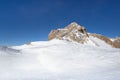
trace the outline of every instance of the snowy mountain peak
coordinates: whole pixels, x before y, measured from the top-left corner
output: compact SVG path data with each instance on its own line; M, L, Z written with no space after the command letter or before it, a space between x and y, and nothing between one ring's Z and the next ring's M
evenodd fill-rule
M88 36L88 35L85 28L84 27L79 25L75 22L72 22L72 23L68 25L64 28L62 29L52 30L49 35L48 38L49 40L56 39L65 40L69 41L73 41L81 43L83 43L87 40Z
M114 42L116 41L113 41L110 39L104 36L97 34L88 33L86 32L86 28L85 27L80 25L75 22L73 22L71 23L64 28L55 30L51 30L51 31L48 36L48 40L56 39L69 41L76 42L83 44L91 45L98 46L102 46L103 48L103 44L105 46L109 46L117 48L120 48L120 43L118 45L118 42L120 42L120 39L119 41ZM117 44L115 43L117 42Z
M76 30L74 29L79 30L81 29L85 30L85 28L84 27L80 25L75 22L73 22L71 23L64 28L69 30L72 29L73 29Z
M85 43L88 41L89 37L87 32L86 31L85 27L82 26L77 24L76 22L73 22L67 26L66 27L62 29L52 30L49 35L48 38L49 40L56 39L62 40L73 41L84 44Z
M71 26L82 27L80 25L75 22L73 22L68 25Z

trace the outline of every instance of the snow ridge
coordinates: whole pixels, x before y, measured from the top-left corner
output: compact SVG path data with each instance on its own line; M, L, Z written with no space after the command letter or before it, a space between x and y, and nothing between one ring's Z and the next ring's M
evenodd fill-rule
M18 54L14 56L1 56L0 54L0 79L3 80L27 80L25 79L32 80L114 80L112 79L118 80L120 79L119 74L120 76L120 67L119 69L120 63L120 49L100 47L98 47L90 45L83 45L76 42L71 42L62 40L54 39L50 41L41 41L31 42L31 45L27 45L27 44L19 46L15 46L11 48L15 49L20 50L22 54Z

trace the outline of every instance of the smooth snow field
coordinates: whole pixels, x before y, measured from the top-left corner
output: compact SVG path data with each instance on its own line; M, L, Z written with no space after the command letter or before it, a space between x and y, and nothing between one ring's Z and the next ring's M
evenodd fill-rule
M120 80L120 49L108 47L100 46L99 47L91 45L83 45L78 43L65 41L55 40L51 40L53 41L40 41L32 42L31 44L27 45L15 46L7 48L8 47L0 47L0 80Z

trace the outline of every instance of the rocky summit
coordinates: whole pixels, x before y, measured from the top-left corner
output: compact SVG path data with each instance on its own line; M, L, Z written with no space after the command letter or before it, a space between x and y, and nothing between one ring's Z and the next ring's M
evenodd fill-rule
M92 42L92 45L99 46L101 45L99 45L100 43L95 42L93 38L96 38L102 41L103 42L104 42L109 45L116 48L120 48L120 38L111 39L107 37L103 36L99 34L95 34L86 32L86 28L85 27L80 25L75 22L72 22L72 23L68 25L64 28L55 30L51 30L51 31L48 36L48 40L57 39L61 40L72 41L77 42L83 44L91 44Z
M50 40L56 38L57 39L71 41L75 41L83 44L83 43L87 41L88 37L89 37L87 32L86 31L85 27L79 25L75 22L71 23L71 24L67 26L63 29L52 30L49 34L48 39Z

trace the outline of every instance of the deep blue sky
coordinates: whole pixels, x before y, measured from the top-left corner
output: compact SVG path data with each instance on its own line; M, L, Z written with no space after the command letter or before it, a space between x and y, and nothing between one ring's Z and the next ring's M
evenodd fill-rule
M34 41L43 40L47 40L48 33L49 33L51 29L63 28L64 27L70 23L72 22L76 22L81 25L85 26L88 32L97 33L110 37L120 36L120 0L0 0L0 45L18 45L23 44L27 42Z

